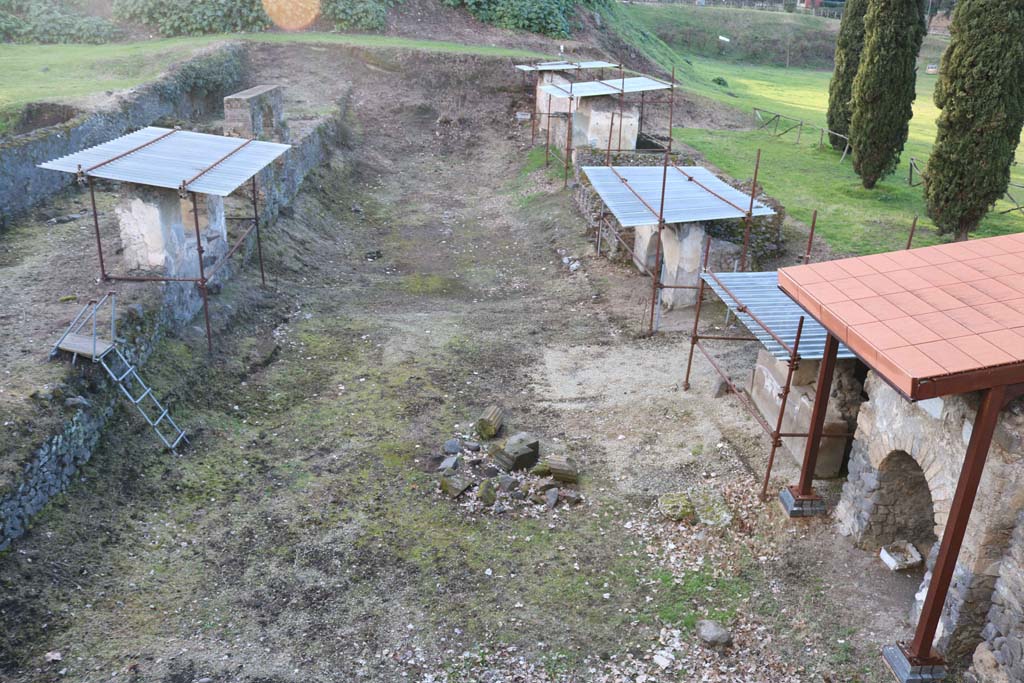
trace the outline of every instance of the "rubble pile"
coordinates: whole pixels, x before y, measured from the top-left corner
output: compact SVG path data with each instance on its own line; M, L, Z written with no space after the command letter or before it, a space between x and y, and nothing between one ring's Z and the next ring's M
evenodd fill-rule
M474 424L474 433L459 434L444 443L439 454L432 456L432 463L438 476L438 490L442 494L459 501L465 506L500 515L514 509L536 511L580 504L584 499L577 489L581 472L573 457L557 452L542 454L541 440L529 432L517 432L505 439L498 438L504 427L504 412L499 406L488 406Z

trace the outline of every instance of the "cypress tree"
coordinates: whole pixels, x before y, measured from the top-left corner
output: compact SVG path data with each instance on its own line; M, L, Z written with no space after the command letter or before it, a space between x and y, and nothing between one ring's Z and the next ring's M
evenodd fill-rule
M858 69L864 42L864 18L869 0L846 0L838 34L834 60L835 66L829 89L829 100L827 116L828 129L842 135L848 135L851 112L852 85ZM830 143L837 151L844 151L848 141L830 133Z
M940 233L955 233L956 239L963 240L974 230L997 199L1006 191L1010 176L1010 169L1024 124L1024 14L1024 3L1020 0L959 0L950 27L951 41L942 58L934 99L941 111L935 145L927 165L925 195L928 215L935 221Z
M925 32L925 0L869 0L864 23L864 46L852 92L852 114L850 124L850 142L853 150L855 171L860 175L864 188L872 189L880 178L895 171L907 137L915 94L916 60Z

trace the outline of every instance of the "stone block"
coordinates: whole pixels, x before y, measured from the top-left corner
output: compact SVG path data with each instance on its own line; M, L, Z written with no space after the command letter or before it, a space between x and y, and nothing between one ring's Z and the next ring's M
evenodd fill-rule
M283 89L278 85L258 85L224 98L224 135L282 142L288 142L288 136L283 114Z

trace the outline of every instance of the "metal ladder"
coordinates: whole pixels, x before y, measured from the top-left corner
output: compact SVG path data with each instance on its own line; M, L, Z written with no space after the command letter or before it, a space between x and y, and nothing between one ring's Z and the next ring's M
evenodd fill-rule
M139 375L136 367L125 358L118 346L123 340L116 337L116 295L112 291L98 301L91 301L86 304L51 350L51 357L57 357L62 350L72 354L72 364L76 362L79 355L89 356L94 363L99 363L125 396L143 417L166 447L173 451L182 442L189 443L185 433L177 424L152 390ZM99 339L97 331L97 315L106 301L110 301L110 340ZM92 337L80 333L91 321Z

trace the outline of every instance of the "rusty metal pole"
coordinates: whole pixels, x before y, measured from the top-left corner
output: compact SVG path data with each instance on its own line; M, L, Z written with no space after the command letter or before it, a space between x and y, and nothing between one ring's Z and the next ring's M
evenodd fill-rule
M258 257L262 285L266 287L264 264L261 245L260 226L258 204L258 200L257 179L255 174L252 178L252 200Z
M695 310L695 316L691 336L689 353L686 372L683 385L683 390L688 391L690 387L690 380L693 356L699 339L699 324L704 294L705 282L702 276L699 280L698 292ZM709 235L705 246L702 271L706 272L708 267L711 240Z
M638 124L638 138L643 132L643 127L645 108L645 91L641 91L640 96L640 108Z
M749 207L745 217L745 221L744 242L741 256L740 271L746 271L749 245L752 226L752 213L755 200L758 176L761 157L761 149L757 150L753 179L752 182Z
M762 501L766 501L768 487L776 453L782 443L780 435L783 427L783 421L788 400L791 391L792 379L799 362L799 346L804 323L804 316L800 316L788 365L786 381L779 396L780 404L775 430L771 435L772 443L767 464L760 497Z
M195 192L190 192L193 209L195 231L197 242L197 251L200 277L197 283L203 300L203 306L207 339L208 343L208 352L212 354L212 335L209 312L207 282L205 276L205 269L203 255L205 250L202 245L200 229L197 196Z
M106 273L101 241L101 237L93 182L91 176L87 176L93 217L95 235L102 281L107 281L108 277Z
M915 215L912 224L906 245L906 249L911 249L913 240L915 233L918 220L919 216Z
M535 77L533 98L534 102L532 115L531 144L531 150L535 145L535 141L537 129L537 122L539 115L539 105L538 96L540 81L540 72L539 70L535 72Z
M942 659L931 648L970 516L988 452L1000 413L1004 406L1007 386L997 386L985 390L978 409L937 558L914 638L906 652L911 665L932 664Z
M571 150L572 146L572 129L573 127L572 112L573 97L569 97L569 107L566 119L566 144L564 165L563 178L563 190L567 187L569 168L572 154Z
M789 487L789 491L796 502L820 502L820 498L815 495L812 485L824 426L838 352L839 340L829 332L826 337L816 388L815 400L810 420L810 428L808 434L799 482L796 487ZM793 511L789 510L792 517Z
M545 167L549 167L550 157L550 148L551 126L551 93L548 94L546 121L546 134L545 163Z
M607 166L611 166L611 156L610 158L611 152L612 140L614 128L615 112L612 112L611 119L612 124L610 128L609 133L606 153L606 157L605 161ZM621 126L621 119L620 121L620 128Z
M818 213L815 209L812 215L812 221L811 225L804 258L803 259L804 264L810 264L812 246L816 228L816 221Z
M649 325L649 334L653 335L655 331L655 322L656 308L658 304L658 297L661 287L662 256L661 237L665 225L664 214L668 167L672 146L672 138L670 134L668 144L665 151L663 162L663 172L658 219L658 227L656 249L656 254L652 284L652 296ZM670 133L672 128L672 109L670 105L669 128ZM621 120L620 122L620 134L621 132Z

